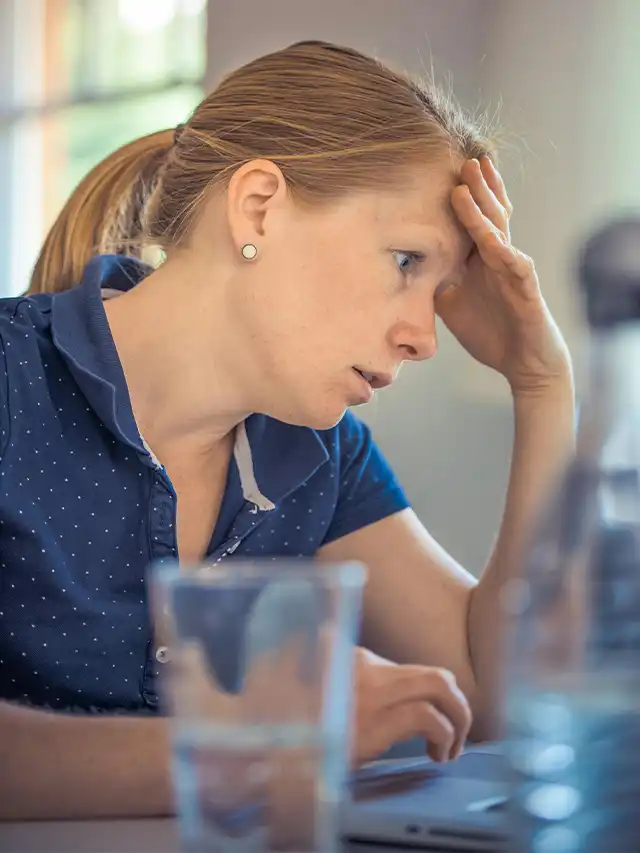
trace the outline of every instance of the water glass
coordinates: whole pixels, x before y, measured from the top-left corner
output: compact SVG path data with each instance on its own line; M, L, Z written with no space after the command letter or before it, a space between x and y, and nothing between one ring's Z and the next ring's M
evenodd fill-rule
M161 696L171 719L175 786L182 844L191 853L253 853L268 851L295 851L301 853L330 853L339 847L338 814L348 774L353 649L358 629L365 569L357 563L333 564L285 560L241 562L235 560L193 567L164 562L153 571L151 589L157 639L166 649L167 663L162 667Z

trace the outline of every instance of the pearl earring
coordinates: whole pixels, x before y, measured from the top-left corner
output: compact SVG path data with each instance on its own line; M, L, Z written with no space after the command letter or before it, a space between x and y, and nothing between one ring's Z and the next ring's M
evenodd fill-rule
M257 248L254 244L248 243L243 245L241 251L242 255L245 260L254 260L259 252Z

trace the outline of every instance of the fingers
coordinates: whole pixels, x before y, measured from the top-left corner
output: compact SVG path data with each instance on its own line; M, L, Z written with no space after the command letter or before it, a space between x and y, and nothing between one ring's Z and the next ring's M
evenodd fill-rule
M459 687L454 675L449 671L442 669L438 669L430 676L437 686L437 690L431 701L438 710L445 714L454 726L455 736L454 742L449 758L457 758L461 753L469 734L473 719L471 709L468 700Z
M513 211L513 207L508 197L503 179L496 167L488 156L483 156L479 159L472 159L465 162L461 170L461 188L466 187L482 214L495 226L499 233L504 234L507 244L510 240L509 221ZM465 196L460 194L459 187L454 190L454 195L459 201Z
M453 757L453 752L456 741L456 733L452 722L428 701L415 701L404 704L382 709L361 728L357 732L352 759L352 763L356 767L378 758L395 744L414 738L426 739L428 743L427 752L432 759L442 763Z
M458 217L471 236L483 261L490 270L523 280L533 280L535 271L531 259L511 246L506 235L483 213L466 185L460 185L452 192L452 204Z
M426 700L430 701L451 720L458 734L457 740L464 744L472 722L472 715L468 701L458 686L454 675L445 669L435 667L397 666L390 671L385 687L386 707Z
M509 199L504 182L500 173L489 156L482 156L479 161L484 178L488 186L497 200L502 206L506 212L508 218L510 218L513 212L513 206Z
M357 734L360 750L368 754L376 755L375 749L381 738L383 742L380 752L397 740L418 736L426 737L430 740L435 731L437 739L432 746L436 751L438 761L458 757L468 736L472 721L471 710L452 673L443 669L430 667L390 665L385 667L375 666L371 671L372 678L367 682L360 682L357 700ZM445 719L451 738L447 742L446 754L439 751L444 736L434 720ZM427 705L434 713L424 711Z
M459 687L454 675L447 670L439 668L423 668L422 673L417 675L416 682L422 682L423 691L422 697L427 698L433 706L449 720L454 730L454 742L448 758L457 758L462 751L470 730L472 722L472 714L468 701Z
M487 182L483 167L478 160L473 159L466 162L461 171L462 184L467 187L480 210L500 231L507 235L509 230L509 217L505 208Z
M452 204L456 214L473 239L477 247L481 249L484 242L488 239L496 238L502 242L507 242L505 233L496 225L494 221L483 212L468 185L463 184L456 187L452 193Z
M453 757L453 752L456 741L456 731L450 719L430 703L422 701L396 706L387 712L384 722L384 731L388 745L407 740L415 737L426 738L428 745L428 754L434 761L445 762Z

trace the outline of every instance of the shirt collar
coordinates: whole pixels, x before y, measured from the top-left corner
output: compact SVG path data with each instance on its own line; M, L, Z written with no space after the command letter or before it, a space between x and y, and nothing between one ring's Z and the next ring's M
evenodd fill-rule
M121 440L139 452L146 452L134 419L123 369L111 334L103 304L102 289L126 291L136 285L150 269L133 259L105 254L92 259L86 267L80 285L53 297L51 307L52 341L67 363L69 369L91 407L106 427Z
M52 297L51 321L53 341L91 407L102 422L117 437L153 462L151 455L137 427L130 402L125 376L109 327L103 303L104 290L125 292L133 287L150 272L151 268L135 259L112 255L102 255L90 260L79 286ZM273 509L283 498L308 479L329 458L323 439L315 430L286 424L263 415L253 415L236 430L234 453L245 499L253 504L254 511Z

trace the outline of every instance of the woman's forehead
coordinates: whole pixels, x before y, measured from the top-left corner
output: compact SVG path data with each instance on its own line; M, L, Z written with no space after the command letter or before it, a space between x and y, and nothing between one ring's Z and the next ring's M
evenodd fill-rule
M455 264L465 260L470 250L470 238L456 216L451 203L451 192L459 183L459 175L454 172L450 165L415 169L402 176L392 184L382 184L378 187L354 192L348 192L334 204L309 211L313 218L327 216L334 221L329 230L344 234L347 239L368 239L372 237L385 240L415 242L415 248L420 250L420 244L428 243L430 249L436 248L446 261ZM412 248L408 245L397 248Z
M442 166L422 167L405 171L392 184L385 184L382 180L380 185L358 194L360 201L367 205L372 214L377 217L394 217L408 224L444 224L457 222L451 204L451 192L460 182L459 173L455 172L450 165L446 168Z
M450 170L428 170L417 175L404 185L370 194L368 200L371 216L384 228L391 227L405 230L414 234L418 239L421 233L433 236L444 254L468 254L471 240L466 230L459 221L454 211L451 201L452 190L459 184L459 177Z

